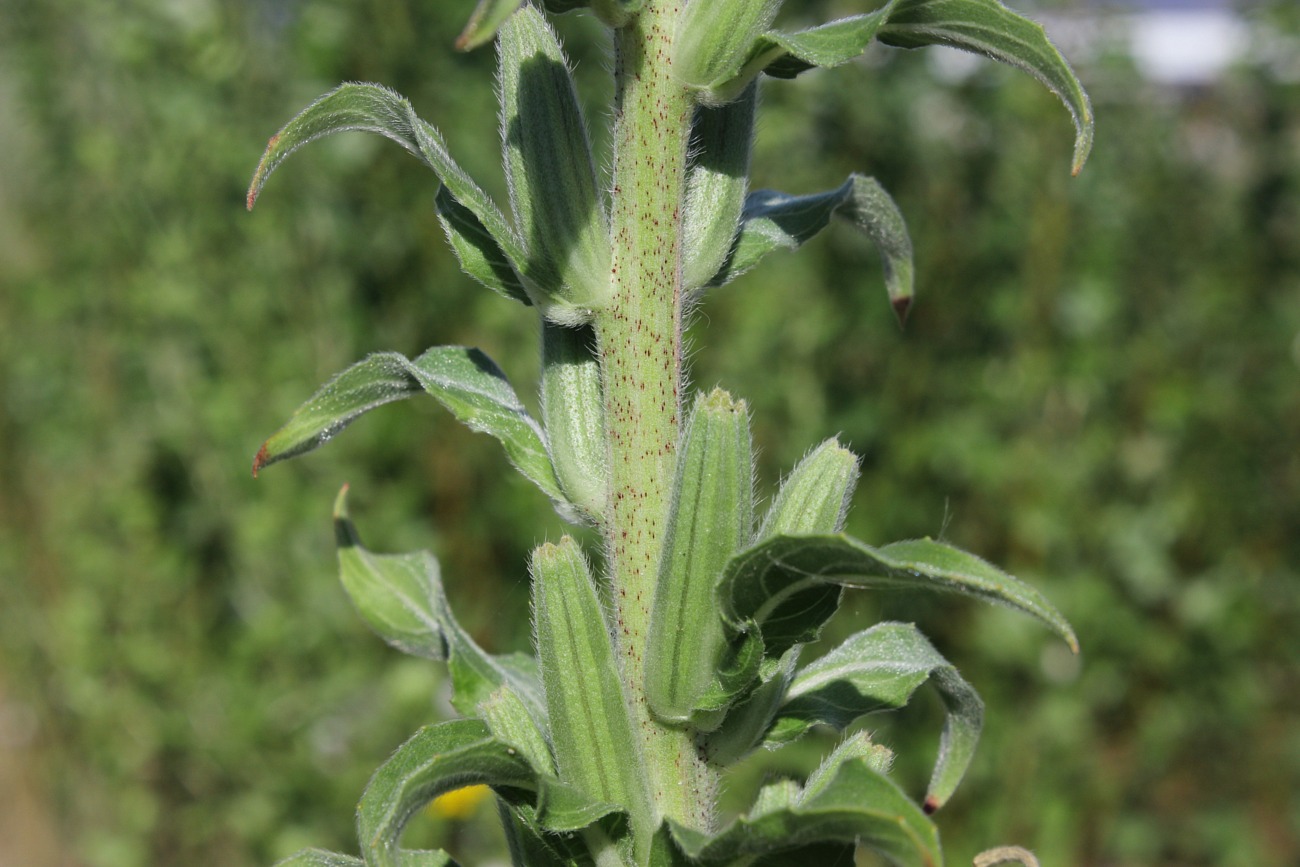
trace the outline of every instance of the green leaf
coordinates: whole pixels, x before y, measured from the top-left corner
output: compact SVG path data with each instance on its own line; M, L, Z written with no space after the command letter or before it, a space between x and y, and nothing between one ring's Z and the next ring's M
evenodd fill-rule
M772 745L788 742L818 723L842 731L863 714L906 706L915 690L928 680L935 686L946 708L947 716L925 804L927 812L934 812L946 802L956 788L974 756L983 722L983 703L974 690L912 624L883 623L849 637L841 645L796 674L768 737Z
M625 805L639 804L645 796L638 773L640 766L638 749L604 612L581 551L572 539L564 536L558 544L545 544L534 550L531 566L534 595L534 618L538 658L541 666L553 752L562 777L596 800Z
M750 856L768 856L836 842L866 846L901 867L937 867L943 863L937 830L927 817L893 783L870 767L866 760L860 758L841 765L835 776L814 795L785 807L743 817L713 836L674 824L671 826L678 845L695 861L708 864L726 863ZM784 863L803 863L787 859Z
M771 30L759 39L747 68L755 65L771 76L779 78L792 78L814 67L831 68L841 65L861 55L875 36L894 4L893 0L874 13L852 16L791 34Z
M365 131L379 134L395 142L429 166L454 197L472 213L515 265L524 262L524 251L513 230L490 198L452 159L439 132L416 115L409 102L395 92L376 84L346 83L329 92L311 104L272 137L255 173L247 195L247 208L252 209L267 179L290 154L311 141L342 131Z
M745 203L757 100L757 86L752 84L734 101L718 107L699 106L695 111L691 131L686 193L682 227L683 249L682 278L684 291L693 292L708 283L726 261L738 230Z
M593 522L600 522L608 506L608 444L606 435L604 395L594 329L586 325L573 328L542 321L542 411L552 463L561 486L568 500Z
M906 317L913 295L912 246L903 217L893 200L874 179L854 174L838 189L816 194L793 196L769 190L756 191L748 195L740 230L730 258L710 283L720 286L753 267L767 254L779 248L795 250L826 227L833 215L842 216L871 238L881 255L891 305L901 321Z
M873 589L907 588L954 592L1010 607L1037 618L1059 634L1076 653L1079 644L1068 622L1037 590L971 554L928 538L891 544L877 549L845 535L817 536L775 536L736 555L728 565L718 593L724 616L735 629L757 623L770 650L776 638L813 633L821 626L803 610L799 594L826 585Z
M516 223L529 248L523 271L528 279L547 290L546 315L559 323L576 324L589 320L591 309L602 306L610 296L610 243L607 214L597 183L596 168L574 84L558 40L537 8L525 5L500 30L500 91L505 168Z
M502 372L490 358L477 349L451 346L431 348L413 361L395 352L374 353L331 379L292 415L289 421L261 446L253 466L254 477L265 466L314 450L330 440L355 419L374 408L426 391L473 430L491 435L501 442L512 465L550 497L562 514L572 511L555 475L543 432L525 409Z
M313 848L301 851L276 863L273 867L365 867L365 862L359 858ZM458 867L457 862L441 850L408 850L400 853L400 867Z
M674 45L673 72L675 77L687 85L698 89L702 98L709 99L715 86L734 78L749 55L755 41L769 26L780 8L782 0L690 0L680 15Z
M590 0L591 8L604 23L611 27L622 27L639 11L644 4L644 0Z
M782 482L756 537L760 541L775 535L796 535L840 532L859 476L858 458L833 437L821 444L806 456Z
M473 713L479 702L504 685L509 685L537 721L545 720L545 710L535 664L517 655L495 656L485 653L457 623L443 591L437 560L427 552L383 556L366 550L346 510L346 485L335 502L334 521L342 583L363 618L386 642L407 653L450 662L453 679L454 703L464 713Z
M802 789L801 798L805 800L816 796L826 789L834 779L841 766L851 761L860 760L864 761L870 769L881 775L887 775L893 760L893 752L884 746L873 743L868 732L859 730L841 741L835 748L809 776Z
M480 720L459 720L423 727L397 750L374 774L360 800L357 811L358 836L368 867L395 867L403 862L399 842L403 828L412 816L438 795L465 786L483 784L491 787L500 795L515 804L530 804L535 798L540 823L551 830L553 825L572 831L584 827L613 812L613 806L596 804L561 783L538 773L516 748L493 737Z
M709 394L698 394L680 449L651 616L645 667L645 695L652 711L658 718L680 724L699 724L690 717L712 683L729 642L713 595L725 564L752 534L753 468L747 405L718 388Z
M1028 72L1061 98L1074 121L1076 136L1072 171L1077 176L1088 156L1093 142L1094 122L1089 100L1071 67L1048 38L1042 26L1010 10L995 0L897 0L877 38L886 44L907 48L939 44L978 53Z
M723 767L733 764L746 756L762 742L772 723L793 679L801 647L790 647L779 659L768 659L764 661L757 684L744 700L731 707L721 725L704 739L702 746L709 763Z
M468 51L478 47L492 40L503 23L522 6L525 0L480 0L464 29L455 43L457 50Z
M472 212L455 199L446 186L440 186L435 201L439 221L464 272L487 287L507 297L527 305L533 304L522 282L516 273L510 260L492 235Z
M555 777L554 763L546 736L539 727L535 713L509 684L504 684L476 706L476 710L495 738L518 749L539 773Z

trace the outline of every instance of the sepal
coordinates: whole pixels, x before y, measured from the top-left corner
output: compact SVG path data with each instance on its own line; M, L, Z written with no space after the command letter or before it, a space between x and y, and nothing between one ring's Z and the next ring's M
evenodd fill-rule
M741 69L759 36L766 31L782 5L782 0L689 0L679 19L674 44L673 73L682 83L699 91L702 99L712 98L712 91L717 85L732 80ZM740 92L738 87L732 97Z
M499 42L501 121L505 168L516 225L528 248L522 271L527 281L540 287L546 299L537 302L549 319L566 324L588 322L592 311L606 304L610 293L610 241L605 204L597 186L596 171L587 132L570 71L558 41L539 10L526 4L501 27Z
M723 265L738 231L745 203L757 103L757 85L751 85L734 101L718 107L700 106L696 108L692 123L687 174L687 187L682 227L683 247L682 279L684 292L692 292L706 285Z
M561 487L569 501L590 521L599 523L608 507L608 446L604 419L605 407L599 360L596 355L594 330L589 326L568 327L542 321L542 413L552 462Z

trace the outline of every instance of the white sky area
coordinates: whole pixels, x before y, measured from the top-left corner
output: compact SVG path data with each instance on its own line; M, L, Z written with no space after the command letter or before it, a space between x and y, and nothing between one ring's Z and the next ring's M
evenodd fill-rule
M1152 82L1173 86L1211 85L1232 65L1247 61L1269 63L1282 77L1291 78L1300 70L1300 45L1273 37L1235 10L1227 0L1095 0L1070 13L1028 12L1045 26L1050 37L1072 61L1083 63L1103 45L1124 48L1130 53L1138 70ZM979 58L950 49L931 49L931 60L940 75L955 79L967 77L979 66Z

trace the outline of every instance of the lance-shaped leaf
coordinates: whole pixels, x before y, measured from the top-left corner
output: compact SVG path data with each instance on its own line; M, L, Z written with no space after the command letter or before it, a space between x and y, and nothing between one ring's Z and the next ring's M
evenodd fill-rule
M725 564L752 534L752 449L746 405L718 388L711 393L698 395L680 451L652 611L645 667L645 691L652 711L662 719L684 724L691 721L691 714L712 683L729 642L713 595Z
M722 864L749 857L788 854L808 846L823 846L831 842L856 843L878 852L899 867L938 867L943 864L937 829L918 807L888 779L871 768L863 757L845 762L816 795L783 808L772 809L755 816L745 816L713 836L674 824L672 829L679 846L699 864Z
M757 103L757 86L749 86L736 101L717 107L700 106L695 111L691 132L686 198L682 224L683 248L682 277L685 291L691 292L704 286L721 268L729 255L744 209Z
M501 443L511 464L555 502L562 513L569 505L554 472L543 432L525 409L499 367L481 351L471 348L449 346L431 348L413 361L398 353L375 353L338 374L295 411L287 423L262 445L253 464L254 477L265 466L312 451L330 440L354 420L374 408L426 391L473 430L492 435Z
M439 221L464 272L490 289L527 305L533 304L523 283L515 271L509 257L478 218L455 198L445 186L441 186L434 200Z
M752 82L762 72L774 77L790 79L814 67L831 68L850 61L863 53L884 22L896 0L891 0L884 7L868 14L852 16L791 34L778 31L768 31L755 40L745 61L736 75L728 81L716 84L712 89L711 98L718 101L726 101Z
M477 706L476 711L496 738L518 749L539 773L549 776L555 776L554 764L546 736L539 726L533 711L519 694L507 683L498 688Z
M825 584L871 589L933 590L959 593L1012 608L1037 618L1061 636L1076 653L1078 648L1077 639L1067 621L1040 592L975 556L929 538L899 542L876 549L845 535L779 536L766 540L736 555L728 564L718 592L724 618L737 629L757 624L769 649L795 637L796 644L822 625L812 621L800 603L801 592Z
M290 154L311 141L342 131L365 131L379 134L395 142L420 159L432 170L455 198L474 215L512 262L518 264L524 262L524 250L512 229L491 199L452 159L439 132L416 115L409 102L395 92L376 84L346 83L319 98L295 117L271 139L252 180L247 197L247 206L251 210L268 178Z
M702 98L709 99L714 87L734 78L748 57L756 39L767 30L782 4L782 0L690 0L679 17L674 47L673 72L678 80L699 90Z
M792 196L769 190L756 191L748 195L740 230L730 258L710 283L722 285L756 265L765 255L779 248L795 250L827 226L833 215L842 216L871 238L881 255L887 291L895 313L902 321L910 307L913 293L912 245L903 217L891 196L872 178L854 174L839 188L819 194Z
M1028 72L1061 98L1072 117L1076 130L1072 173L1078 175L1092 147L1094 123L1090 102L1073 70L1050 40L1040 25L1010 10L996 0L897 0L877 36L883 43L906 48L940 44L978 53Z
M602 306L609 294L610 244L607 217L597 184L595 164L574 84L557 38L536 8L525 5L501 27L499 44L501 118L506 172L516 223L529 248L523 272L530 281L547 288L552 297L544 310L550 318L572 324L587 320L591 308Z
M946 708L947 717L925 803L926 812L934 812L950 798L972 760L982 727L983 703L974 690L912 624L883 623L849 637L841 645L796 674L768 737L770 745L788 742L819 723L841 731L865 713L904 707L916 689L928 680L935 686Z
M536 721L546 717L536 665L518 655L496 656L484 652L455 620L444 592L436 559L427 552L393 555L376 554L365 548L346 510L346 485L335 502L334 521L342 583L363 618L387 643L405 652L436 660L450 660L453 678L454 702L463 713L472 713L480 702L505 684L521 699Z
M640 804L645 795L639 775L639 753L604 612L581 551L572 539L564 536L558 544L545 544L534 551L531 564L534 586L534 617L538 658L541 665L553 752L562 777L597 800L627 805Z
M493 737L480 720L460 720L423 727L403 745L374 773L357 807L358 838L368 867L397 867L403 862L399 842L403 828L413 815L440 794L469 785L487 784L506 800L535 809L544 828L578 830L613 812L615 807L595 803L572 789L536 771L516 748Z
M552 462L560 484L568 499L593 521L600 521L608 506L608 445L604 420L605 409L600 366L596 353L594 329L586 325L572 328L544 321L542 325L542 411Z
M366 867L365 862L360 858L319 849L311 848L299 852L276 863L273 867ZM457 863L446 853L440 850L407 850L400 853L399 864L403 867L458 867Z

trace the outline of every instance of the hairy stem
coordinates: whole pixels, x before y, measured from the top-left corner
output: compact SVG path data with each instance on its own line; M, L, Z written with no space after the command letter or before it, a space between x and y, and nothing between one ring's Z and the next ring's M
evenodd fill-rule
M682 360L681 218L684 204L686 156L692 105L689 93L671 74L672 39L682 0L650 0L636 19L617 31L614 180L611 229L613 240L612 275L613 301L596 319L602 360L610 454L610 499L606 529L617 636L625 680L641 744L655 816L643 817L655 824L663 815L702 829L709 825L714 783L688 732L661 725L652 718L645 699L643 663L681 422Z

